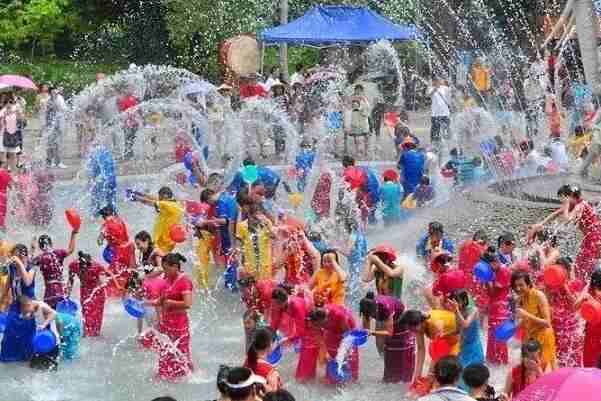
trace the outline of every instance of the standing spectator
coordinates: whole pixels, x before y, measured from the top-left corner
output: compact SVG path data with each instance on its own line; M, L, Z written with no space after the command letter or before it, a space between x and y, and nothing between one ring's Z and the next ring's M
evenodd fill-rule
M295 71L290 78L290 81L293 86L295 83L299 83L301 86L303 85L305 80L304 76L306 72L305 66L300 63L296 65L296 69Z
M291 120L296 127L298 132L302 135L304 127L305 96L304 93L303 85L300 81L296 81L292 80L292 92L290 100L290 108Z
M47 138L47 158L46 162L48 167L57 167L63 169L68 167L61 162L60 146L62 139L65 122L66 103L62 95L62 88L52 88L50 92L50 98L47 107L45 133Z
M285 86L278 80L274 80L270 87L272 98L277 105L278 110L287 116L289 112L290 101L286 93ZM281 121L276 120L272 126L275 149L275 155L283 157L286 145L286 133Z
M139 127L139 122L137 118L137 114L134 108L139 104L139 100L133 94L132 89L129 89L126 95L118 99L117 102L118 109L120 113L125 113L124 120L124 130L125 134L124 143L124 159L127 160L131 159L134 155L133 148L135 142L137 131Z
M355 85L354 94L351 100L351 118L350 127L346 127L347 135L354 138L355 152L361 153L358 149L358 137L364 138L364 156L366 157L368 153L368 139L370 130L369 121L369 117L370 107L367 98L364 94L364 89L362 85Z
M431 143L434 149L438 149L441 141L441 131L447 131L450 123L450 101L450 90L445 80L437 78L433 82L433 86L429 89L429 94L432 100L431 113Z
M538 135L539 131L543 127L542 123L544 115L545 97L544 87L542 83L545 79L541 79L540 75L532 75L540 73L536 71L532 71L532 66L524 83L524 94L526 102L526 110L527 132L528 137L532 138Z
M16 171L17 155L21 150L22 134L21 129L24 116L24 110L22 104L18 102L13 93L9 93L6 98L6 102L0 110L0 131L2 134L2 144L0 144L0 151L3 153L8 165L9 170Z
M39 92L36 96L35 103L35 110L38 114L39 123L41 128L46 120L46 116L48 103L50 99L49 87L45 84L40 86Z
M491 88L491 78L490 69L484 65L480 59L476 59L472 67L471 75L471 79L475 90L478 103L483 107L487 102L487 97L489 92Z

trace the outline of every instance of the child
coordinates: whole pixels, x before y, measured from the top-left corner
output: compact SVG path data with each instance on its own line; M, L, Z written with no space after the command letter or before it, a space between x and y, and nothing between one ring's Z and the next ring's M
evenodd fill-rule
M529 385L533 383L546 373L550 371L550 366L543 363L541 353L541 345L537 340L531 339L524 343L521 348L521 359L520 364L512 368L509 372L506 379L505 392L510 398L514 398Z
M434 189L430 183L430 180L428 176L424 175L420 180L420 184L416 187L414 195L418 207L423 207L433 200L435 195Z
M58 332L60 336L60 346L61 356L63 360L71 360L78 359L80 355L79 347L82 334L82 328L81 319L77 312L73 313L73 314L58 312L56 319L56 324Z
M476 184L484 180L486 175L486 171L483 165L482 160L479 156L477 156L472 159L473 168L474 166L473 173L474 183Z
M464 369L462 376L464 382L469 388L469 395L477 401L504 401L508 398L503 394L496 396L494 388L487 383L490 377L490 372L487 366L481 363L467 365Z
M285 87L278 79L271 85L272 99L277 105L279 111L287 115L289 111L289 98L285 91ZM286 147L286 134L284 128L281 124L275 123L272 125L274 139L275 151L277 157L282 157Z
M394 170L391 169L384 172L383 177L384 183L381 190L382 206L382 218L385 226L392 225L401 221L401 202L404 196L403 190L398 182L399 178L399 174Z

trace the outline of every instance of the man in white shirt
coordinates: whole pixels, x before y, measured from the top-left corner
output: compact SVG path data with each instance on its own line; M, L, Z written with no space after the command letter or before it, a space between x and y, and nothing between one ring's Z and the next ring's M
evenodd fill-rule
M418 401L477 401L464 391L458 388L457 385L461 375L462 367L456 356L448 356L442 358L436 362L433 370L437 386L434 390L427 395L418 399Z
M569 167L569 161L567 152L565 144L561 141L561 137L556 135L552 135L551 143L549 145L552 160L557 164L562 172L566 172Z
M441 139L441 132L448 130L450 122L450 105L451 101L450 96L450 90L445 80L436 78L433 82L433 84L428 93L432 100L431 111L431 142L434 148L438 149Z

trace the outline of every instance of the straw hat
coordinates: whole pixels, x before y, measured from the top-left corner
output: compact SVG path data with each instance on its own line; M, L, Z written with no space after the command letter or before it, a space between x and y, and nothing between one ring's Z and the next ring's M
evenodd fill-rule
M277 79L271 84L270 89L280 86L279 87L285 88L284 87L286 86L278 79Z

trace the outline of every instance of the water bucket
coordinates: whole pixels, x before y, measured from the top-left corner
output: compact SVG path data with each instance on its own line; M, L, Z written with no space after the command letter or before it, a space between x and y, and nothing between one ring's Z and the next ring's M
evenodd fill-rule
M352 373L349 366L347 364L343 364L341 369L339 369L338 362L332 359L327 362L327 368L326 366L328 376L335 382L339 384L346 383L352 379Z
M594 300L587 300L582 303L580 309L580 313L583 318L586 322L594 324L599 322L601 319L601 304Z
M132 298L125 298L123 302L126 312L131 316L138 319L143 317L145 314L145 309L143 301Z
M266 360L268 362L273 365L277 365L280 361L282 358L283 354L283 350L281 345L278 345L273 349L271 353L267 355Z
M475 265L473 273L476 278L483 283L487 283L493 281L495 277L495 275L491 265L488 262L480 261Z
M43 354L52 351L57 345L57 341L56 337L52 331L46 329L37 332L34 337L32 342L33 346L34 352Z
M71 315L75 315L79 309L79 307L77 303L68 298L63 299L65 300L59 302L56 307L56 311L60 313L63 313Z
M512 338L516 334L518 326L514 320L509 319L496 328L495 333L495 337L498 341L505 342Z
M345 335L345 337L352 337L354 347L360 347L366 344L368 340L369 334L367 330L359 329L354 329L356 330L352 330Z
M562 266L556 265L552 265L547 267L544 271L543 276L545 285L555 288L563 286L567 278L567 274L565 270Z

